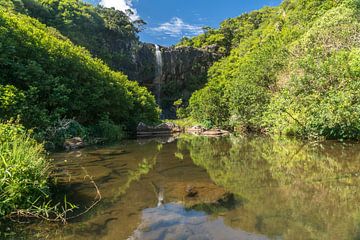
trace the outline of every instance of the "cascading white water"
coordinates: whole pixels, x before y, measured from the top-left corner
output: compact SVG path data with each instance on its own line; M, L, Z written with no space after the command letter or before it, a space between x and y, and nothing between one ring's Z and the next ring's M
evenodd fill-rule
M156 90L156 100L158 104L160 104L161 86L162 70L163 66L162 53L159 46L155 44L156 67L155 80L154 82Z

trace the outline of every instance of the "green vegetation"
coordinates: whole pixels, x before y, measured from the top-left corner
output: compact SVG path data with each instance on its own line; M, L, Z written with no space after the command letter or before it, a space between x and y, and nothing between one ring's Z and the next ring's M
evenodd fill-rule
M209 48L216 51L218 53L229 55L232 49L236 47L240 44L242 40L252 35L254 31L260 27L260 25L275 11L271 8L265 8L259 11L255 11L248 13L246 13L236 18L228 19L221 23L219 29L215 29L208 27L204 27L203 29L205 33L200 35L193 38L184 37L177 46L191 46L197 48Z
M101 59L110 67L115 70L131 73L136 69L132 61L132 52L139 42L137 34L145 23L141 20L131 21L126 13L110 8L104 8L100 6L95 7L80 0L5 0L11 1L20 6L16 9L22 13L37 19L41 22L58 30L62 35L67 37L75 44L84 47L88 50L95 56Z
M0 123L0 218L21 209L21 215L50 219L54 215L57 220L64 220L64 214L75 207L64 199L63 206L53 203L49 178L48 162L43 147L55 148L63 145L66 138L79 137L90 143L100 140L116 141L123 138L127 132L133 132L140 121L149 124L159 122L159 111L154 98L147 89L128 79L123 73L112 71L103 61L93 57L90 53L100 57L114 69L126 69L131 55L132 42L138 41L137 34L142 22L131 22L125 13L111 9L96 7L74 0L55 1L17 0L0 1L0 121L5 123ZM15 124L11 119L20 119ZM45 141L44 145L37 141ZM83 47L88 47L90 51Z
M88 142L121 140L128 132L133 132L139 122L153 124L159 122L159 111L153 95L145 88L129 80L125 74L113 70L132 72L137 71L131 57L139 43L137 34L145 22L139 21L131 22L125 13L111 9L95 7L77 0L2 0L0 4L0 122L0 217L20 209L46 215L52 211L48 164L45 158L43 145L34 140L43 141L45 146L53 149L63 144L67 138L80 137ZM212 66L208 73L194 70L204 69L206 63L196 63L182 87L174 80L162 87L162 105L176 108L177 114L185 119L174 121L181 126L202 124L207 127L217 126L229 129L270 132L281 135L335 139L360 139L360 0L286 0L278 7L266 8L224 21L219 29L204 28L205 33L192 39L184 38L178 45L202 48L221 54L223 58ZM274 199L284 203L285 210L295 212L294 206L305 206L301 188L287 196L286 190L278 189L269 193L272 197L258 195L253 190L258 181L266 179L269 184L297 187L296 182L321 182L324 177L340 179L347 178L349 173L338 171L343 165L329 156L318 159L319 151L294 140L285 140L275 143L265 141L259 147L259 141L224 140L199 138L195 140L185 137L179 141L179 145L190 145L188 149L195 163L207 169L215 182L228 188L242 198L251 200L250 211L261 211L256 215L274 216L273 208L254 210L262 200L271 207ZM338 188L320 183L310 186L311 191L320 191L319 198L357 201L358 194L352 196L348 188ZM312 220L312 215L305 213L303 217L292 216L298 225L287 234L294 235L301 229L311 238L313 232L328 236L319 229L309 229L305 223ZM149 172L156 162L156 157L148 161L144 160L137 171L132 172L130 182L118 191L117 197L123 193L133 180ZM185 154L178 150L174 157L185 160ZM329 215L318 213L319 218L334 220ZM270 236L277 236L273 229L269 229ZM202 87L207 80L207 85L190 96L192 92ZM245 152L246 156L238 156L239 152ZM17 118L20 124L10 122ZM286 212L276 208L276 213ZM319 206L326 210L330 206ZM230 141L241 141L234 144ZM346 208L345 204L338 209ZM186 91L178 91L183 87ZM351 217L344 220L352 221Z
M21 125L7 123L5 124L1 123L0 126L0 187L0 218L16 210L26 210L32 208L39 207L46 202L50 200L50 192L48 184L48 163L45 158L44 150L43 146L30 137L28 132Z
M150 123L158 121L158 110L154 98L145 88L141 87L135 82L128 81L126 76L121 73L112 71L98 59L92 58L88 51L73 44L53 28L49 28L32 18L19 13L0 10L0 50L1 54L0 69L0 97L2 101L0 107L1 118L7 120L19 116L22 122L26 128L34 128L38 136L45 136L48 129L62 119L74 119L83 126L98 129L102 126L108 129L100 129L98 133L111 133L110 125L114 126L115 132L119 132L120 128L128 131L134 130L139 121Z
M360 22L360 2L356 0L322 1L316 0L298 1L286 0L278 7L266 8L225 21L218 30L210 30L206 33L192 39L184 39L179 45L189 45L202 48L215 44L220 51L229 55L213 65L209 72L209 80L206 87L194 93L190 100L190 105L187 111L195 119L203 124L228 128L246 129L254 131L265 130L273 133L306 137L322 137L330 139L360 139L360 127L358 120L360 103L358 97L360 89L358 85L360 78ZM217 41L224 38L228 41Z

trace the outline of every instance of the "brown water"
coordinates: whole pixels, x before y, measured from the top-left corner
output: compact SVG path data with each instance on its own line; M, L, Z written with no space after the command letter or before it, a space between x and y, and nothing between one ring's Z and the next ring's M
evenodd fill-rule
M73 202L83 207L90 206L96 194L95 188L85 176L90 175L96 183L102 195L102 201L85 215L64 226L45 224L38 224L25 227L33 234L30 239L58 239L75 240L102 239L106 240L189 239L195 240L212 239L216 240L257 239L335 239L360 239L360 144L329 142L314 143L291 140L274 140L266 138L214 138L192 137L185 135L170 143L163 143L154 140L140 141L128 141L122 144L109 147L90 148L75 152L54 154L55 165L61 169L55 174L59 184L67 186L68 197Z

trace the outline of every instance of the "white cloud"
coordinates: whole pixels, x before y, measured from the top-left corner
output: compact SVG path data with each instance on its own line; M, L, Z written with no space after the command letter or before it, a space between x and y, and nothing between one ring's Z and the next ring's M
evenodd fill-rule
M173 17L169 22L162 23L157 27L148 29L150 30L150 31L164 34L173 37L191 36L196 35L203 33L202 27L189 24L185 23L181 18L177 17Z
M137 10L133 7L132 0L101 0L99 4L103 6L109 8L113 7L114 8L121 11L126 12L126 10L130 10L134 13L131 15L129 15L130 19L134 21L140 19L139 14L138 16Z

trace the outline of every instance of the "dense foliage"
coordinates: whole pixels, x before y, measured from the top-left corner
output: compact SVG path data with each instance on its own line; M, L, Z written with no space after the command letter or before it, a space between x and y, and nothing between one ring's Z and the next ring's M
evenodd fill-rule
M215 29L208 27L203 27L204 34L191 38L185 37L176 45L181 46L191 46L197 48L206 48L217 52L223 54L229 54L232 48L234 48L238 46L242 39L246 38L252 35L253 31L259 28L261 23L266 19L267 19L268 15L272 14L274 10L270 8L265 8L259 11L255 11L248 13L246 13L236 18L228 19L221 23L219 29Z
M43 201L49 201L48 170L48 164L45 158L43 146L34 141L22 126L15 124L1 123L0 126L0 187L0 218L16 210L21 209L25 210L35 206L39 206L45 202Z
M63 35L70 39L73 43L84 47L97 57L103 60L109 66L113 69L122 71L128 74L133 72L136 67L133 62L132 55L139 42L137 34L140 30L144 22L140 20L131 21L128 15L131 14L118 11L113 8L104 8L99 5L95 7L80 0L5 0L14 2L21 6L17 10L34 18L47 25L55 28Z
M127 130L134 129L140 121L151 123L158 120L158 112L154 98L145 88L141 87L135 82L129 81L124 74L112 71L101 61L92 57L88 51L75 45L60 34L57 30L45 26L36 19L0 7L0 97L1 101L0 110L2 120L20 116L21 122L28 128L36 128L36 131L44 131L58 121L65 118L74 119L82 125L89 126L104 124L105 119L110 124L122 126Z
M356 0L321 1L317 0L298 1L286 0L278 7L264 9L244 15L238 18L225 21L218 30L212 30L193 39L184 39L181 44L203 47L213 44L223 51L230 51L229 55L218 62L209 70L209 82L205 88L195 93L190 100L190 113L195 119L207 125L256 130L264 129L283 134L311 137L342 138L360 139L360 126L357 120L359 115L360 103L358 97L360 89L358 85L360 78L360 61L359 57L360 45L360 2ZM220 39L219 35L232 36L223 38L232 41L228 43L210 40L214 38Z

